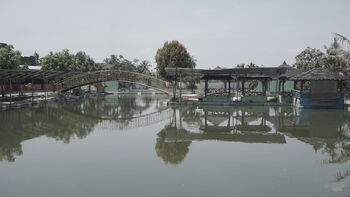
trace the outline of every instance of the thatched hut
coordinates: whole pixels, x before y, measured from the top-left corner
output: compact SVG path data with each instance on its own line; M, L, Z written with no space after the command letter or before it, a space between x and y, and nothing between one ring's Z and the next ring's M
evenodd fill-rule
M304 108L343 108L344 106L343 82L347 79L345 76L332 72L323 68L318 67L302 73L296 75L290 78L290 79L295 81L295 86L297 90L293 91L293 101L296 106Z

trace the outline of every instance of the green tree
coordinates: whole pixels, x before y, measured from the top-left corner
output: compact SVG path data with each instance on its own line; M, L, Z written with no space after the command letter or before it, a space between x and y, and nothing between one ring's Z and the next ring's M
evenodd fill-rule
M81 51L77 53L76 52L75 59L76 67L80 68L80 69L82 72L95 71L100 69L100 66L94 62L94 60L85 53L86 52Z
M1 43L0 46L0 69L20 69L19 64L20 66L21 60L21 52L17 50L14 50L14 47L11 45Z
M149 62L145 60L141 61L137 60L139 59L133 59L135 60L131 61L125 58L121 55L110 55L110 57L104 60L105 64L113 65L112 66L113 69L127 71L132 72L136 72L149 75L151 74L150 68L151 66Z
M63 49L62 51L58 52L55 53L51 52L46 56L41 59L42 67L43 70L69 71L76 72L81 72L94 71L99 69L99 65L95 63L93 59L86 54L86 53L81 51L75 54L75 55L70 53L68 49Z
M323 61L325 57L325 54L321 51L318 49L308 47L295 57L296 61L294 65L294 67L295 67L299 69L308 70L315 68L318 64L322 64Z
M151 75L151 73L150 69L151 65L148 61L144 60L142 61L136 65L136 70L139 74L140 73L148 75Z
M40 65L40 57L38 53L36 52L35 51L33 55L35 59L35 65Z
M133 64L139 60L134 60L134 62L131 61L125 58L121 55L111 55L110 57L105 59L104 62L113 66L113 69L126 71L135 72L136 70L135 64Z
M157 65L157 71L159 75L160 76L167 80L168 80L172 79L166 75L165 67L166 68L195 68L196 65L195 60L189 53L183 44L175 40L170 42L165 42L162 48L158 49L155 58Z

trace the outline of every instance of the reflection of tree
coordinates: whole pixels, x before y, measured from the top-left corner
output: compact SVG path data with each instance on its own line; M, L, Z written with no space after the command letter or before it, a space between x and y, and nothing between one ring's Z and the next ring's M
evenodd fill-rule
M350 170L346 170L345 172L338 172L336 176L336 181L339 182L345 179L350 176Z
M81 100L74 102L49 104L38 108L26 108L3 112L0 112L0 161L4 160L9 161L15 161L15 157L22 155L22 150L21 143L26 140L42 136L46 136L68 144L74 138L82 139L88 136L93 130L96 125L106 118L121 122L129 123L129 118L150 107L151 99L146 99L146 101L136 102L135 97L118 97L98 97Z
M182 162L186 156L189 151L189 147L191 143L191 141L181 141L181 137L178 142L177 140L171 141L166 141L166 135L177 135L177 133L186 132L188 132L182 129L179 129L170 125L168 125L160 132L158 134L157 143L156 141L155 149L158 157L161 157L166 164L178 164Z
M180 108L180 111L181 114L183 118L183 122L184 121L189 124L201 124L201 115L197 110L196 112L196 107L191 106L191 107L186 108L185 110L181 110L182 109L184 108Z

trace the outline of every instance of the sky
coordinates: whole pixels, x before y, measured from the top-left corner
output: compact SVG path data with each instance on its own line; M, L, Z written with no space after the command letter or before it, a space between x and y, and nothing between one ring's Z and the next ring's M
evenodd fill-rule
M291 65L295 62L295 56L307 47L320 48L331 43L334 37L332 33L339 33L350 38L350 0L201 0L55 0L0 0L0 42L11 44L25 56L32 55L36 50L41 57L46 55L51 51L55 52L64 49L68 49L72 52L84 51L97 62L101 62L112 54L120 54L129 59L148 60L151 64L155 65L154 57L158 48L162 47L165 41L177 40L184 44L188 51L197 61L197 68L213 68L217 66L232 68L238 64L251 62L267 67L280 66L284 60Z

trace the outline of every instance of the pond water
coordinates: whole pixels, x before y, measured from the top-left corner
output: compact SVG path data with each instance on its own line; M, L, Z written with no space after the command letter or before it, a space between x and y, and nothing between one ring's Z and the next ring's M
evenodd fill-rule
M108 196L177 196L245 196L249 197L256 196L318 196L350 196L350 113L345 110L301 110L288 107L192 107L170 108L166 106L167 98L154 96L119 96L113 95L66 103L49 104L44 106L0 112L0 197L49 197L71 196L78 197L97 196L101 197Z

